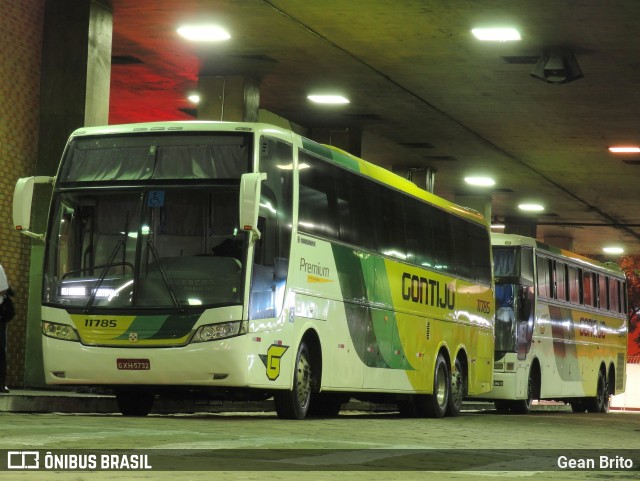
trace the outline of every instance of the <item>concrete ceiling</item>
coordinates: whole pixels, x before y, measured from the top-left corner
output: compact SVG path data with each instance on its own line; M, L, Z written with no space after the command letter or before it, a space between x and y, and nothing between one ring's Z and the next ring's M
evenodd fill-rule
M361 129L363 158L388 168L429 167L437 170L434 193L452 200L461 195L490 194L493 213L498 218L522 217L516 206L523 201L543 202L547 210L538 217L538 238L572 237L575 252L598 255L606 244L619 244L630 254L640 254L640 211L637 191L640 178L640 155L613 155L606 150L610 145L640 144L638 125L640 106L640 2L636 0L482 0L379 1L367 0L111 0L114 16L113 60L134 57L142 63L112 65L110 123L194 118L186 95L197 88L199 73L247 75L260 82L260 106L306 128L323 127ZM547 83L529 75L539 56L548 51L573 51L585 78L562 85ZM226 27L233 38L222 44L193 45L177 35L176 29L181 23L210 20ZM522 41L499 43L477 41L470 33L471 27L513 25L521 31ZM351 99L349 106L320 108L309 103L305 95L321 89L336 89ZM487 192L465 186L464 176L481 173L493 176L498 184Z

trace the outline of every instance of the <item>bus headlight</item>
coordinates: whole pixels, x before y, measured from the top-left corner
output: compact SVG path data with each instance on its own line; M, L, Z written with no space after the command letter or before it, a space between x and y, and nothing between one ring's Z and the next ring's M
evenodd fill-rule
M45 321L42 321L42 332L45 336L57 339L72 341L79 341L79 336L74 328L66 324L62 324Z
M204 342L218 340L246 333L246 322L240 321L232 321L234 322L229 322L205 325L198 328L191 342Z

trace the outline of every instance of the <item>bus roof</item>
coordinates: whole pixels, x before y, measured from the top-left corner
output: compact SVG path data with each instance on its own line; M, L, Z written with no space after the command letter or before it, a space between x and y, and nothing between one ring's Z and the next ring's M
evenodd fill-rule
M219 121L196 121L180 121L154 122L110 125L90 127L83 127L76 130L71 134L71 137L84 136L93 136L127 134L151 133L158 132L209 132L216 131L263 132L291 138L292 132L283 128L264 123L235 122Z

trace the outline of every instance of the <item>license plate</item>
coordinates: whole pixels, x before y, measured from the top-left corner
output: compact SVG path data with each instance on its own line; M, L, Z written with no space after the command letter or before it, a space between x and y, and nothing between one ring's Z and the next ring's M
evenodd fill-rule
M150 370L150 363L149 359L117 359L117 370Z

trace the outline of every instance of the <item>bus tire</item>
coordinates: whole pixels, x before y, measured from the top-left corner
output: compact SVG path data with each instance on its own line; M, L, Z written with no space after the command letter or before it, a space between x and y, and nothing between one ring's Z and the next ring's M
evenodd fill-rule
M511 401L511 412L515 414L530 414L534 397L534 393L537 392L537 380L533 373L533 366L529 373L527 385L527 397L526 399Z
M586 408L589 413L607 413L609 410L609 404L610 398L608 390L606 375L604 374L603 370L599 370L597 382L597 390L596 397L588 398L586 401Z
M463 363L457 357L454 363L454 368L451 374L451 384L446 412L446 416L458 416L461 410L463 401L466 395L467 383L466 374L462 364Z
M421 396L416 396L419 411L424 411L427 417L436 418L442 418L446 413L449 401L451 386L451 377L449 371L449 365L442 353L438 353L434 370L433 389L432 394Z
M151 412L153 405L155 396L153 392L139 389L117 389L115 392L116 401L119 409L123 416L134 417L142 417L146 416Z
M299 344L293 376L293 388L289 390L276 391L274 395L274 401L276 412L279 418L284 419L293 419L300 420L305 418L309 409L311 397L312 383L312 375L309 349L304 341Z

